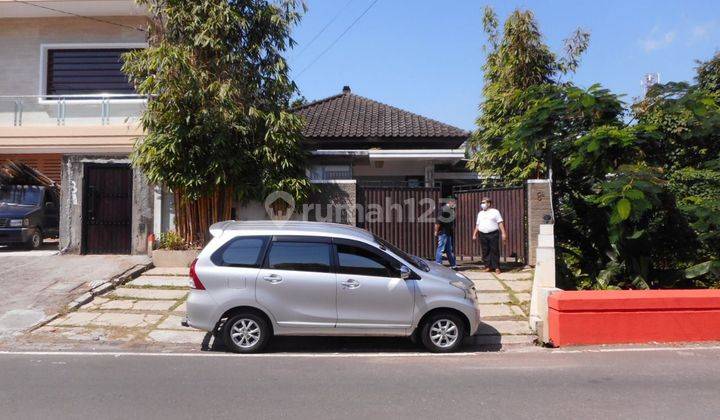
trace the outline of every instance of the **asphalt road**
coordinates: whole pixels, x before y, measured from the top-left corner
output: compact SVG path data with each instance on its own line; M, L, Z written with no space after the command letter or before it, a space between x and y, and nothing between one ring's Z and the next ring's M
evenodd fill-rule
M216 354L195 355L103 354L0 354L0 405L2 418L98 418L109 419L262 418L323 419L346 418L470 419L477 418L529 418L576 419L581 418L686 419L717 418L720 414L720 347L670 350L621 350L606 352L565 352L533 351L525 353L492 353L454 356L359 354L320 355L314 354L276 354L253 357Z

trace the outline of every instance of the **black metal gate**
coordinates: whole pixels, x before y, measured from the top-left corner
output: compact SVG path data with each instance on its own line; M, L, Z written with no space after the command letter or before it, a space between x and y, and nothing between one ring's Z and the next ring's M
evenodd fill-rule
M126 165L93 165L85 166L83 205L83 228L82 233L83 239L82 252L86 254L129 254L131 250L132 180L132 169Z

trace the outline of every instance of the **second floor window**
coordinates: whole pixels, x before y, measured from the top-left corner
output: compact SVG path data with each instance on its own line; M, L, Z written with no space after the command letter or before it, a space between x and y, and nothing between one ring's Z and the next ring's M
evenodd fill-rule
M121 71L122 63L121 55L130 49L49 49L47 55L47 66L46 95L95 95L103 93L122 94L134 94L135 90L128 80L126 75Z

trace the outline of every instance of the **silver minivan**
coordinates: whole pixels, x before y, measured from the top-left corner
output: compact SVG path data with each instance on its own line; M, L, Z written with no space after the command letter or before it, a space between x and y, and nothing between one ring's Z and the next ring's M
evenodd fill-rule
M187 318L183 324L222 335L231 350L242 353L260 352L274 335L403 336L415 338L432 352L451 352L459 347L464 337L476 333L480 323L480 312L473 283L463 275L443 266L408 254L365 230L345 225L328 223L259 221L247 222L226 221L214 224L210 229L213 238L190 267L192 286L187 303Z

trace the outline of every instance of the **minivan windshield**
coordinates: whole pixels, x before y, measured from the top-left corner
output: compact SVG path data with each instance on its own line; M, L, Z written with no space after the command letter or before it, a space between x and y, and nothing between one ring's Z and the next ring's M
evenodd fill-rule
M42 197L42 191L40 188L29 186L0 186L0 204L26 206L38 206Z
M386 249L413 265L414 267L426 272L430 271L427 263L422 259L416 256L407 253L396 247L390 243L381 238L376 235L373 235L376 242L381 245L381 247Z

